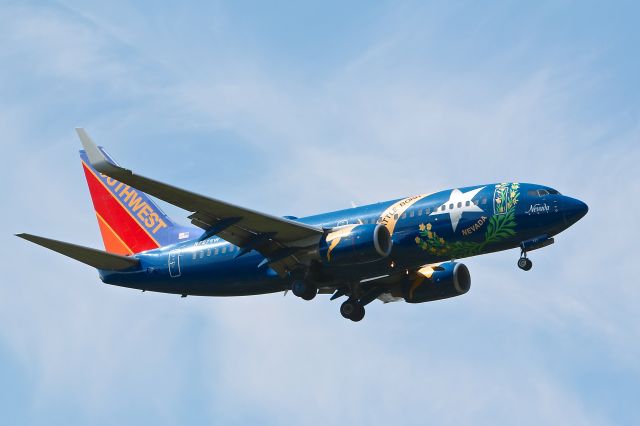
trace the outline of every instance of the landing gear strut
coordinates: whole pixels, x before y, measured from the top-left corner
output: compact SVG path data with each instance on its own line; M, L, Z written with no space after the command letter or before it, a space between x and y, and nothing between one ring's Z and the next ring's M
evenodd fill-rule
M521 256L518 261L517 264L519 268L525 271L529 271L532 267L532 261L526 257L526 252L525 250L521 250Z
M376 287L370 288L365 291L355 286L350 286L349 290L343 289L337 290L332 299L333 300L341 295L348 294L350 295L346 301L341 304L340 311L342 316L355 322L361 321L365 315L365 306L373 301L386 291L384 287Z
M313 284L307 281L297 280L292 283L292 291L294 295L308 301L313 299L317 293L317 287Z
M347 301L343 302L340 308L340 312L343 317L351 320L355 322L361 321L365 315L365 309L363 305L359 303L354 299L349 298Z

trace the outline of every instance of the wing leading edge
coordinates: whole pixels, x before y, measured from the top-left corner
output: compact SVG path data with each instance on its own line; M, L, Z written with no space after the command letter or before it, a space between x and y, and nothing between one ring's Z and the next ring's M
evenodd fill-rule
M239 256L254 249L269 259L269 265L283 277L300 264L295 252L301 249L317 243L323 234L323 229L259 212L205 196L136 174L111 162L91 139L84 129L78 128L76 130L92 166L98 171L117 180L192 213L189 218L193 224L205 230L204 238L216 235L241 248Z

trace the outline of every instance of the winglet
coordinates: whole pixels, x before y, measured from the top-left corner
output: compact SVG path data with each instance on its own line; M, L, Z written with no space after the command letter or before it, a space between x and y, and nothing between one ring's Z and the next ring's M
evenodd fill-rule
M131 171L116 165L108 158L92 140L86 131L82 128L75 128L76 131L91 164L98 172L112 176L116 176L123 173L131 174Z

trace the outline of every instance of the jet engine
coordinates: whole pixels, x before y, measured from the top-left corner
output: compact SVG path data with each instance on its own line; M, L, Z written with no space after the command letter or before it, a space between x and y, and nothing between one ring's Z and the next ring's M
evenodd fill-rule
M438 265L429 265L422 268L412 277L408 278L403 287L403 296L408 303L419 303L426 302L458 296L467 293L470 288L471 282L469 270L463 263L448 262Z
M327 233L320 242L319 254L323 263L329 265L347 265L368 263L386 258L390 254L392 247L392 241L391 236L387 228L383 225L367 224L359 225L348 225L336 228Z

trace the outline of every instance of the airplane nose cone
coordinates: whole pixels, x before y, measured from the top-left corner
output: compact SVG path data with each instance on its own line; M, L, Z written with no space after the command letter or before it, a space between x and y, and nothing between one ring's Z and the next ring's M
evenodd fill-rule
M563 204L564 218L568 225L571 225L575 223L587 214L588 210L588 206L583 202L577 199L569 197L565 197Z

